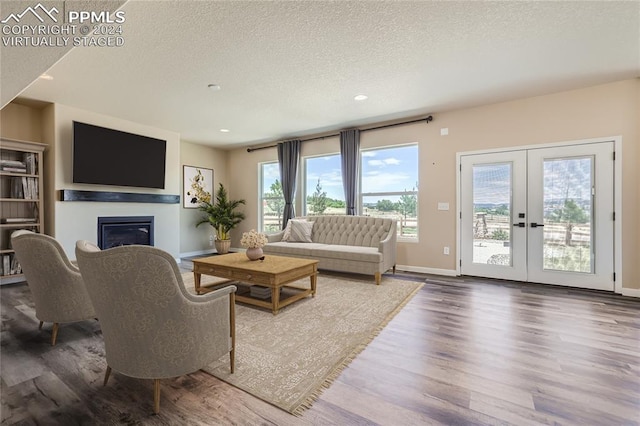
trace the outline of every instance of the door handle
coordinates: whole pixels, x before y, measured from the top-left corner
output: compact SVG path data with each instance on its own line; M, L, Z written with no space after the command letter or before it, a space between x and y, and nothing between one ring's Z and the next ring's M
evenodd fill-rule
M513 226L515 226L523 228L526 226L524 222L520 222L518 223L514 223Z
M532 228L540 227L544 227L544 224L540 224L533 222L530 224Z

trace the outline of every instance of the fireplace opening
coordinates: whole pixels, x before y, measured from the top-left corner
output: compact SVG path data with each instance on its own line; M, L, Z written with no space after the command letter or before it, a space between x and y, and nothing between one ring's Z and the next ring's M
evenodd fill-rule
M102 250L124 245L145 245L154 246L154 216L134 216L132 217L98 217L98 245Z

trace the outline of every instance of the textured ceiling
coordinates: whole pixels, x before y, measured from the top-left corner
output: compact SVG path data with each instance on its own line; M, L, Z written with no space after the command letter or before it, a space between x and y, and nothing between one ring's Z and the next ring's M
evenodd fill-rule
M5 46L3 42L0 52L0 76L2 76L2 83L0 93L0 99L2 108L30 84L72 49L71 43L67 46L50 46L46 48L21 46L17 47ZM59 13L55 15L58 19L67 6L71 10L94 10L115 11L126 1L122 0L111 0L107 1L95 0L74 0L69 2L59 1L41 1L49 9L55 8ZM20 14L28 7L33 7L38 3L33 1L1 1L0 6L0 16L3 20L11 14ZM18 25L39 25L43 24L32 14L25 14L20 21ZM8 21L9 29L16 22ZM52 21L45 21L46 25ZM62 18L58 22L63 23Z
M397 2L393 1L289 2L212 2L129 1L120 9L126 11L122 48L76 47L46 72L54 77L53 81L36 80L20 97L60 103L178 132L185 140L222 147L253 144L347 127L538 95L640 76L640 2ZM15 72L20 74L25 65L11 64L7 72L3 63L2 90ZM352 99L359 92L370 97L362 103ZM209 83L219 84L223 89L215 92L206 89ZM221 128L232 130L221 134Z

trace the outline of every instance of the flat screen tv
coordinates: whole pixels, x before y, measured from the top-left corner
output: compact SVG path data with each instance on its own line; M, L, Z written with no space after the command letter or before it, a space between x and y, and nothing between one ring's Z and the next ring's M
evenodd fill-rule
M157 139L74 121L73 126L73 183L81 183L103 185L110 185L165 189L166 140Z

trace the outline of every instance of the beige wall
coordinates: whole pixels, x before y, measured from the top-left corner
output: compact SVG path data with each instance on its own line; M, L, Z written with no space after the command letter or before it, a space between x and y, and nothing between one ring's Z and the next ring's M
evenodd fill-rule
M43 112L39 109L19 104L11 103L4 107L0 112L0 135L3 137L13 139L46 143L42 136L42 130L41 121Z
M420 230L418 243L398 242L398 263L418 270L455 271L456 225L456 153L476 150L522 146L613 136L622 136L623 155L622 222L624 231L622 236L623 258L622 282L624 288L640 289L640 265L637 254L640 250L640 231L637 221L640 195L637 165L640 160L640 128L638 124L640 116L640 78L583 89L461 110L434 114L434 121L365 132L361 136L361 149L413 142L419 143L419 216ZM277 160L276 148L271 148L247 154L246 149L237 149L230 152L228 165L231 197L247 199L247 218L233 234L233 245L238 246L240 233L258 225L258 166L260 162ZM339 152L337 137L303 143L302 156ZM449 202L450 211L437 211L437 202ZM451 247L451 256L442 255L443 246ZM449 136L440 136L440 128L449 128Z
M55 196L60 189L67 189L162 194L175 195L180 194L181 170L180 163L180 134L58 104L55 104L53 114L54 125L48 128L54 132L50 137L55 155L53 159L54 167L54 191L49 196ZM80 184L72 183L72 124L73 120L147 136L167 141L165 189L156 189ZM55 216L55 221L52 234L58 239L69 256L75 259L75 242L80 239L97 242L97 216L154 216L155 237L154 244L177 258L180 251L180 204L89 202L70 202L53 201L53 209Z
M244 211L246 218L238 227L231 232L232 243L232 247L240 247L240 240L243 232L253 229L259 229L259 218L258 214L259 210L259 164L262 162L273 161L277 161L277 155L275 147L248 153L245 148L233 150L229 152L228 172L229 184L229 194L232 199L244 199L246 203ZM301 211L296 205L296 212Z
M228 188L227 173L227 161L228 153L225 151L192 143L185 141L181 141L180 152L181 173L184 165L213 169L213 182L215 191L220 183ZM215 248L210 245L210 238L214 233L210 225L203 224L196 228L195 225L201 218L203 213L197 209L191 209L180 207L180 253L184 255L192 255L211 251ZM184 199L184 189L181 183L181 199Z
M45 205L44 232L49 235L53 235L55 227L55 163L56 154L54 148L55 136L55 104L50 104L42 110L42 119L41 124L43 137L49 147L44 154L44 201Z

